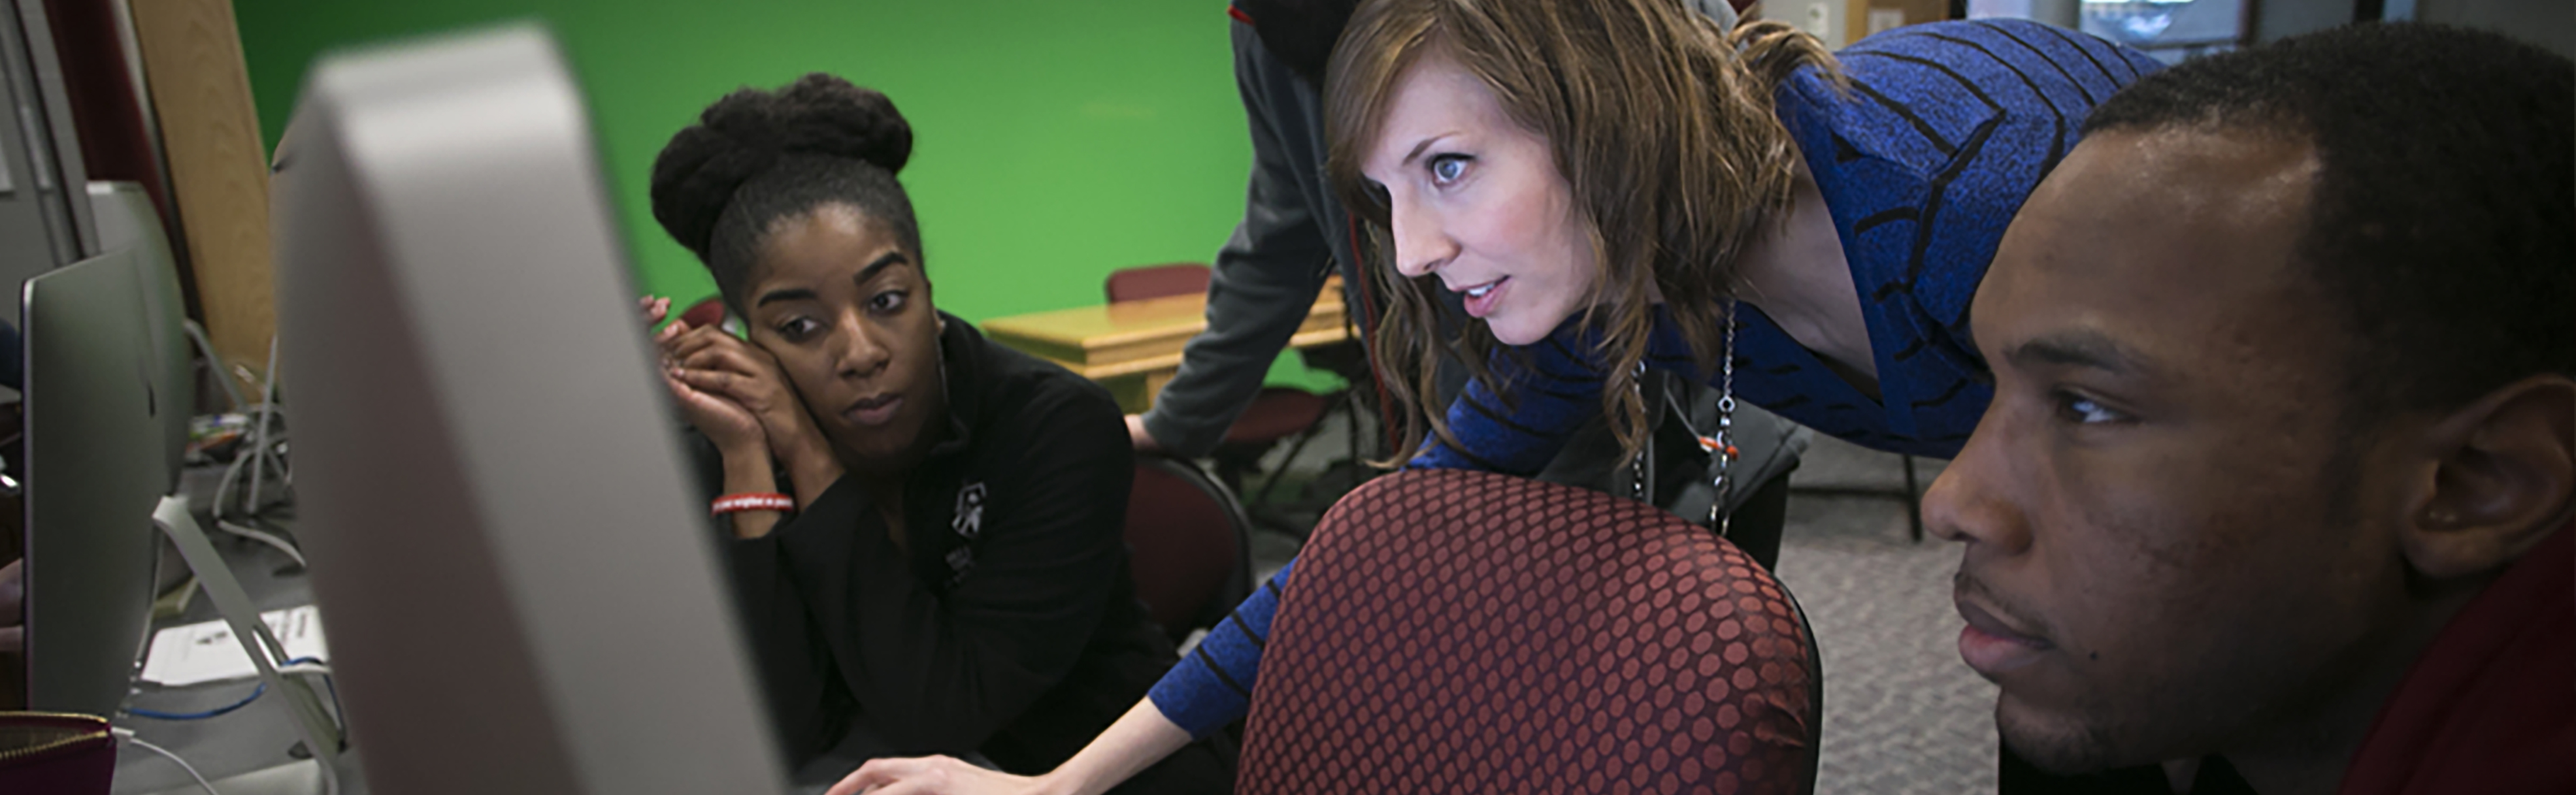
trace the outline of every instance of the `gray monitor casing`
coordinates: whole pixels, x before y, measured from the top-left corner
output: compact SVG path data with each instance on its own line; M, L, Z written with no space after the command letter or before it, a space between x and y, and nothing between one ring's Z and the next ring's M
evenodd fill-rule
M155 400L169 405L154 407L161 423L170 482L166 493L177 493L191 419L195 412L197 384L193 357L185 325L185 299L172 249L152 200L139 184L128 182L90 182L87 190L102 244L107 250L132 249L133 263L137 267L146 338L156 370Z
M30 278L23 289L25 370L25 602L28 703L33 710L113 716L126 698L148 630L158 535L151 520L155 504L168 489L158 410L185 411L154 395L155 361L146 338L137 247L129 247Z
M554 46L542 31L521 27L325 57L312 71L273 181L284 395L294 433L299 525L318 602L329 625L334 669L373 793L693 793L783 791L782 765L762 712L709 530L692 501L611 215L581 98Z

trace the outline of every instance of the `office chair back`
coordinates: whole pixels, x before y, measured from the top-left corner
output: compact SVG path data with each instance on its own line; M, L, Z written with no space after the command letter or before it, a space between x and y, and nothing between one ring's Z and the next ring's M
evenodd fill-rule
M1584 489L1477 471L1407 471L1369 482L1334 506L1307 543L1271 628L1248 719L1237 791L1251 793L1582 791L1793 793L1812 791L1820 726L1821 674L1803 614L1785 589L1734 547L1685 521L1644 504Z
M1174 263L1162 265L1130 268L1115 271L1106 278L1104 285L1107 301L1117 303L1175 296L1202 294L1207 290L1211 271L1208 265L1197 263Z
M726 317L727 309L721 297L710 297L691 306L680 315L680 320L686 323L692 328L699 328L720 325Z
M1232 493L1191 463L1159 455L1138 455L1124 535L1131 552L1131 572L1138 596L1158 625L1177 643L1195 629L1210 628L1250 593L1249 519Z

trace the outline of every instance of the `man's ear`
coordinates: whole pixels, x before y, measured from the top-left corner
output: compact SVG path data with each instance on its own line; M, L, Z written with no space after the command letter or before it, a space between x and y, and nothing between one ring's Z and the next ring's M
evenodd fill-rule
M2576 509L2576 382L2559 375L2531 377L2503 387L2437 420L2426 432L2436 462L2430 499L2404 524L2403 552L2414 569L2437 580L2469 576L2501 568L2569 522Z

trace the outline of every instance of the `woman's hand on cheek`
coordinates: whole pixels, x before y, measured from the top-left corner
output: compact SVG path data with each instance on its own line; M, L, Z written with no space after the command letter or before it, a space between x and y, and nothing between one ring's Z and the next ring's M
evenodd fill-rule
M645 296L639 299L639 307L657 354L659 364L666 374L677 370L676 350L680 340L693 329L685 318L670 318L671 299L663 297ZM653 330L653 325L662 323L666 319L670 319L669 323L657 330Z
M764 464L770 453L767 437L757 416L731 399L693 386L685 370L667 364L662 371L662 378L686 420L730 459L740 456L758 456Z
M664 297L647 295L639 297L639 310L645 319L648 329L654 324L660 323L668 315L671 299Z
M769 453L767 436L758 419L753 413L734 400L699 388L690 383L692 378L679 364L674 354L678 341L692 330L684 320L676 320L651 335L659 355L662 378L686 420L729 458L758 456L764 466ZM645 296L639 299L639 309L648 329L668 317L670 298Z
M773 455L786 465L797 489L800 504L809 502L841 475L838 459L775 357L757 346L715 328L685 330L665 346L684 382L697 390L729 399L756 416Z
M671 299L665 297L645 296L639 299L639 309L648 331L669 317ZM667 358L670 342L689 329L686 320L675 320L667 326L652 332L651 336L658 350Z

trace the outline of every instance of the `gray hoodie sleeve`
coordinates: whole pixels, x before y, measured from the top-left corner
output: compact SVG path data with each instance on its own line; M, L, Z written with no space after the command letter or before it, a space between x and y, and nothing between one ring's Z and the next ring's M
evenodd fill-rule
M1254 158L1243 219L1215 258L1207 300L1207 329L1188 343L1178 372L1143 419L1148 432L1168 449L1191 458L1209 454L1257 394L1266 371L1302 323L1333 266L1333 249L1326 236L1328 214L1312 203L1331 200L1319 194L1323 142L1315 92L1265 49L1251 28L1238 22L1232 30L1238 85L1248 115Z

